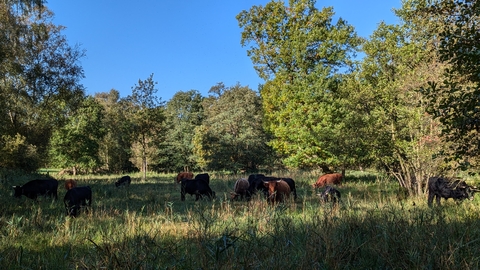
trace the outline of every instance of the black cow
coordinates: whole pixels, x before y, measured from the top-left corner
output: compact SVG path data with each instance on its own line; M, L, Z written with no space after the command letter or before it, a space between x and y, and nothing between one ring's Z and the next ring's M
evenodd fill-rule
M90 186L84 186L82 187L76 187L71 189L66 192L64 199L64 203L66 211L66 215L73 217L76 217L79 213L79 211L82 207L91 206L92 200L92 192ZM88 209L85 210L88 212Z
M124 186L130 185L131 181L131 177L127 175L128 176L124 176L122 177L117 181L115 182L115 186L118 187L123 185Z
M448 200L448 198L452 198L455 200L460 201L466 199L473 200L474 194L478 190L474 187L467 185L465 181L457 180L453 180L441 177L430 177L428 181L428 205L431 206L435 197L438 206L442 197Z
M295 181L293 179L289 178L268 177L262 174L251 174L248 178L249 186L247 192L247 199L249 199L258 191L262 191L262 192L267 198L268 194L268 188L264 185L263 181L273 181L284 180L289 186L292 194L293 194L295 200L297 197L296 189L295 185Z
M58 198L57 193L58 185L58 181L54 179L50 179L42 180L38 179L36 180L32 180L21 186L13 186L14 192L14 196L18 198L24 195L28 198L35 200L37 199L38 195L41 195L53 197L55 200Z
M338 203L340 201L341 195L340 191L330 186L326 186L325 190L322 193L318 194L323 202L331 202L334 204Z
M197 174L194 179L195 180L201 180L207 183L208 184L209 184L210 178L208 173L205 173L201 174Z
M213 192L208 183L202 179L198 180L193 180L185 178L181 180L181 200L184 201L185 199L185 194L195 195L196 197L196 202L200 197L201 199L204 195L210 198L210 199L215 197L215 192Z

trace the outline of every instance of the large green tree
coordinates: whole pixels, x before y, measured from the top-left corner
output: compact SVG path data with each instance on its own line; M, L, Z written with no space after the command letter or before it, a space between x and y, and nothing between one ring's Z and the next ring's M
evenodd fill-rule
M344 19L338 19L337 23L332 23L333 8L327 7L320 10L315 7L316 0L290 0L287 7L284 1L271 1L264 6L253 6L249 11L243 11L236 16L242 30L241 46L251 45L247 51L260 77L267 80L261 91L267 131L272 132L273 138L271 144L284 158L284 164L294 167L304 167L338 165L346 161L341 158L348 155L348 147L335 147L344 143L338 135L345 126L342 121L346 114L339 99L338 88L341 81L341 73L347 71L351 66L355 53L362 41L356 34L353 28Z
M105 129L103 125L104 111L103 107L92 97L87 97L75 114L70 116L66 125L54 131L50 143L50 148L51 165L55 167L66 168L72 168L73 174L76 175L78 170L82 170L85 172L92 172L101 167L99 155L100 144L105 133Z
M46 7L38 8L28 5L21 9L7 1L0 4L0 103L1 107L0 126L1 137L0 142L0 148L16 144L20 141L15 138L21 138L24 146L37 153L37 164L45 164L47 155L47 147L51 132L65 123L66 119L81 103L84 97L84 90L79 80L84 77L83 70L78 62L85 53L77 47L71 47L62 33L63 27L54 25L52 21L53 15ZM21 159L30 157L19 155L14 158ZM7 159L0 154L1 161ZM31 1L18 1L27 3Z
M405 188L412 194L423 194L426 190L428 177L437 174L441 174L444 166L442 157L446 143L440 135L441 124L432 117L427 111L430 102L417 90L427 86L428 81L443 81L442 73L445 68L438 56L438 46L437 31L443 27L439 22L439 15L428 16L423 12L419 12L426 2L422 0L403 1L402 8L395 11L401 22L396 25L388 25L382 22L363 46L364 57L358 71L358 86L357 91L350 90L350 101L359 104L360 112L370 119L368 128L376 132L369 135L370 149L373 158L384 168L396 178L401 186Z
M194 150L197 157L197 161L202 168L207 169L221 170L222 169L236 172L243 169L256 169L258 165L263 164L271 154L271 152L266 144L266 135L262 127L263 121L260 98L254 91L247 87L238 84L232 87L225 87L223 83L220 83L210 89L210 96L204 99L203 103L205 118L202 124L195 129L195 134L193 139L194 145Z
M195 90L191 90L186 92L181 91L176 93L167 103L165 111L167 127L168 131L164 147L163 146L164 167L177 171L190 171L197 168L193 152L193 138L195 127L200 126L204 118L202 102L203 98L199 92Z
M450 66L445 72L445 78L444 82L431 81L429 87L424 87L424 92L431 102L430 111L444 126L442 132L446 139L452 142L451 147L455 154L451 158L461 161L466 168L470 165L479 166L478 159L478 154L480 150L480 20L480 2L471 0L450 0L446 1L433 1L418 11L430 17L441 15L440 20L444 28L437 32L440 40L440 50L441 60Z
M113 89L106 93L95 93L95 99L103 106L105 113L102 124L106 131L106 133L100 146L100 157L105 169L108 171L117 173L126 172L134 170L133 166L130 160L131 156L132 138L133 131L132 124L127 115L128 104L126 100L120 98L120 94L117 90Z

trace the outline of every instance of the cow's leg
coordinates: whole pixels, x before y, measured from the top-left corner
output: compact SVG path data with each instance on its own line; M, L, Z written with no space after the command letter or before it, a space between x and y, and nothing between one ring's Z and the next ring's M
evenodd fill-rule
M441 202L441 197L437 195L436 198L437 205L439 205L440 207L441 203L440 200Z
M428 195L428 206L431 207L432 205L432 203L434 198L434 194L430 193Z

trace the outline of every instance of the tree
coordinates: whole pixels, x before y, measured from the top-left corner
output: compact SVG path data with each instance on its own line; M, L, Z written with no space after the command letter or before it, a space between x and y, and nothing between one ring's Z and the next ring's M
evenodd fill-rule
M75 114L68 118L68 123L63 127L54 131L50 143L50 150L51 164L62 168L71 167L75 176L79 169L92 172L101 166L99 156L100 143L106 131L102 125L104 114L103 107L92 97L87 97L80 108Z
M178 92L173 96L171 100L167 102L165 111L166 115L166 120L168 132L163 153L165 166L177 171L181 170L186 171L190 171L197 168L193 152L193 145L192 141L194 133L195 127L200 126L204 118L202 103L203 98L199 92L195 90L191 90L186 92Z
M445 27L438 32L440 43L439 51L442 62L451 66L444 73L446 79L442 82L431 81L429 86L423 88L423 92L431 102L429 110L443 125L442 133L448 141L452 142L451 147L454 153L449 159L457 160L463 163L463 169L471 165L478 166L478 154L480 150L480 112L479 108L480 100L480 55L479 51L480 45L480 2L469 0L450 0L434 2L421 10L426 16L442 15L440 21Z
M106 133L102 142L100 145L100 156L102 163L106 165L106 170L117 173L128 172L134 170L133 166L130 160L131 156L132 137L132 124L129 120L126 111L128 105L126 101L120 98L119 91L112 89L107 93L95 93L95 99L104 107L105 115L102 126L106 129Z
M429 16L419 11L426 1L405 1L401 9L395 12L402 22L397 25L387 25L382 22L362 48L366 55L362 61L358 75L358 91L350 91L352 103L362 104L359 109L370 119L369 129L376 131L369 136L370 150L377 162L397 179L401 187L406 188L410 194L425 194L429 176L440 173L444 165L442 160L443 150L447 144L440 136L441 124L432 117L427 111L430 102L417 90L427 86L427 81L443 81L442 73L445 67L439 60L436 34L442 25L438 23L438 16Z
M254 170L267 159L271 152L266 144L266 135L262 128L263 120L260 97L252 90L238 84L232 87L225 87L223 83L220 83L210 89L211 95L203 100L203 105L205 116L203 124L195 128L195 134L193 139L194 147L194 151L197 157L197 161L201 167L216 170L229 170L235 173L241 169L250 170Z
M143 179L146 179L146 174L148 169L148 165L157 152L159 146L164 139L165 133L164 125L165 117L163 103L155 94L158 90L154 86L158 83L153 81L153 73L145 80L139 80L137 84L132 89L132 95L126 99L130 104L128 116L132 124L133 136L134 140L133 151L134 155L133 159L133 163L139 167L143 173Z
M266 129L274 135L270 145L284 157L284 164L294 167L305 167L337 165L343 162L340 156L345 156L349 153L339 153L340 148L334 148L333 144L342 144L335 135L341 133L344 112L338 99L338 87L341 81L341 72L347 71L353 62L353 57L362 41L355 33L353 28L340 18L336 24L332 24L333 11L331 7L318 10L313 0L290 0L288 8L283 1L271 1L264 7L255 5L248 11L243 11L236 17L242 30L241 45L253 44L247 52L251 59L260 77L267 81L261 89L261 93L265 115Z
M53 15L47 8L36 9L27 7L21 11L3 2L0 6L0 57L0 78L1 122L0 133L5 134L0 141L0 147L14 143L17 138L22 137L25 145L37 152L36 156L45 160L39 160L38 164L46 162L48 142L52 131L64 124L67 118L81 103L84 96L84 88L79 82L83 75L83 70L78 64L79 59L85 55L78 47L70 47L61 32L64 27L56 26L51 22ZM17 159L23 159L23 156L16 156Z

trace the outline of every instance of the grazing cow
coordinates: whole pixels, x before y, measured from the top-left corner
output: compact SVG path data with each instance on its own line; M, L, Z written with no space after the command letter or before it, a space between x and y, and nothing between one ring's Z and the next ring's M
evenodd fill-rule
M470 186L465 183L465 181L457 180L451 180L446 178L438 177L430 177L428 181L428 205L431 206L434 199L435 198L438 206L442 197L446 200L449 198L459 201L466 199L473 200L474 194L475 192L480 191L476 187Z
M240 196L240 200L241 198L243 201L243 197L247 195L247 191L249 186L249 183L247 179L243 178L236 180L234 187L234 191L230 193L231 197L231 198L229 199L234 200Z
M77 182L75 180L69 179L70 180L66 180L64 185L66 190L69 190L77 186Z
M195 195L196 197L196 201L200 198L201 198L205 195L211 199L215 197L215 192L212 191L208 183L205 181L201 179L198 180L186 179L185 178L181 180L181 200L185 202L185 194Z
M189 172L181 172L177 175L176 180L177 181L175 182L180 183L183 178L192 179L193 179L194 176L193 173Z
M344 177L344 175L340 173L333 173L329 174L325 174L319 177L317 181L313 185L314 188L318 188L322 187L326 185L341 185L341 183Z
M273 203L278 202L282 202L287 199L289 198L291 191L290 187L286 181L282 180L275 180L273 181L265 181L263 182L264 186L268 189L268 201Z
M262 174L251 174L248 178L249 185L246 196L249 200L251 196L255 194L257 190L262 191L265 196L268 196L268 190L265 186L263 182L266 181L271 181L284 180L289 185L291 192L294 196L294 199L298 198L297 197L295 182L292 178L288 178L268 177Z
M126 186L130 185L131 181L131 177L127 175L120 178L120 179L115 182L115 186L117 187L122 186Z
M207 183L208 184L209 184L210 178L208 173L201 173L203 174L199 174L195 176L194 180L201 180Z
M92 200L92 192L90 186L83 186L81 187L76 187L71 189L66 192L64 199L64 203L66 211L67 216L75 217L79 214L81 207L91 206ZM88 210L86 207L86 213Z
M28 182L21 186L13 186L14 192L14 196L18 198L24 195L28 198L35 200L37 199L38 195L41 195L53 197L56 201L57 197L58 181L54 179L50 179L42 180L36 179L38 180L33 180Z
M318 194L323 202L332 202L334 205L340 201L341 195L340 191L330 186L326 186L325 190L320 194Z

